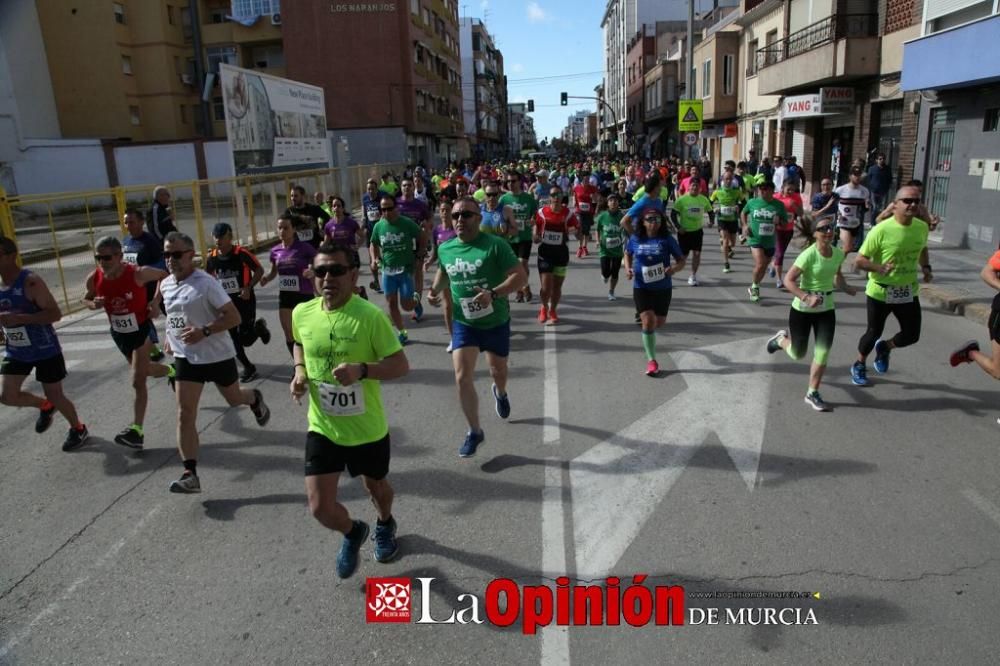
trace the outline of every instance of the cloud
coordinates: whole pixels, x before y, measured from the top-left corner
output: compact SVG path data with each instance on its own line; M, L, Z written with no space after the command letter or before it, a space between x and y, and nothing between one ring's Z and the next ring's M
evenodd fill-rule
M527 17L529 22L536 23L549 20L549 16L536 1L528 2L527 11Z
M515 63L510 66L508 71L511 73L522 73L526 70L522 63Z
M482 0L480 3L480 9L482 13L484 13L488 11L490 4L489 0Z

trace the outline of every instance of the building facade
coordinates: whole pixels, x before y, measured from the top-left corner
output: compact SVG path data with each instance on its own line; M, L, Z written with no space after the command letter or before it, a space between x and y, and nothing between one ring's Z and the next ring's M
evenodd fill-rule
M471 156L480 159L490 159L504 155L507 150L507 89L501 52L495 47L494 40L481 20L467 17L460 22L460 42L462 59L463 99L463 112L464 128L470 144Z
M720 165L727 160L740 161L739 127L736 121L739 107L739 87L742 78L739 74L740 26L736 23L739 13L737 6L717 7L702 19L706 26L701 40L694 46L692 71L697 82L695 97L703 101L703 129L700 135L700 153L707 156L714 165Z

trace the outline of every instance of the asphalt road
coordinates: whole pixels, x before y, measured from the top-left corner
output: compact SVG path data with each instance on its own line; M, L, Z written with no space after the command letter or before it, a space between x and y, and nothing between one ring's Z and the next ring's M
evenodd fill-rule
M1000 613L1000 491L997 487L1000 401L997 383L973 367L950 368L948 353L967 338L986 342L985 331L966 319L927 310L920 343L894 354L889 375L871 375L873 387L853 388L847 374L864 321L864 298L838 295L839 326L823 395L836 411L819 415L803 404L808 364L763 352L763 341L786 323L789 297L766 285L761 306L746 301L749 252L740 248L734 273L723 277L711 251L695 289L678 280L667 328L658 336L662 377L648 379L630 298L608 303L595 258L572 261L559 326L538 326L534 307L514 304L510 422L495 417L483 364L477 380L487 441L471 460L456 455L464 433L439 311L410 328L410 375L383 387L392 429L392 473L402 556L391 564L376 564L366 544L358 574L344 582L334 576L334 561L340 540L315 523L306 509L301 472L306 412L288 399L289 361L280 340L251 348L273 416L265 429L207 389L199 422L203 442L200 496L171 496L166 487L179 474L172 395L163 381L152 382L145 452L138 456L110 441L132 414L126 370L99 314L77 319L59 329L71 370L65 386L93 433L90 443L74 454L60 452L64 422L40 437L33 432L34 411L0 408L4 472L0 493L0 663L361 663L473 664L746 663L991 663L1000 645L995 619ZM369 624L365 622L365 577L411 578L415 621L424 602L438 621L480 597L496 577L536 586L564 573L577 581L603 580L610 572L622 577L623 592L635 574L648 574L647 584L685 586L687 626L551 627L533 635L485 624ZM727 610L789 607L815 616L815 625L726 625ZM343 480L341 497L356 516L375 519L358 481ZM787 592L821 593L804 599L698 598L706 594ZM690 624L691 608L714 608L722 615L718 626ZM260 291L259 307L277 332L275 290ZM425 602L417 578L435 578Z

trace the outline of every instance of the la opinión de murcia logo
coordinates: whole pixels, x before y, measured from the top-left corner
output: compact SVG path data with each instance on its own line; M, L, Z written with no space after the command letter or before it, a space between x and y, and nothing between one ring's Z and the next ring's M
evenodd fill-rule
M741 625L778 624L786 625L819 624L812 608L689 608L685 611L687 595L683 586L673 585L645 586L646 574L635 574L630 581L613 576L598 584L573 585L566 576L557 578L555 588L549 585L520 585L511 579L502 578L491 581L481 597L468 593L459 594L456 599L457 609L432 611L434 577L419 577L420 609L416 624L482 624L485 620L498 627L508 627L520 622L522 634L533 635L540 628L554 624L558 626L619 626L625 624L635 627L650 625L667 626L732 624ZM407 578L368 578L366 584L366 622L410 622L412 614L411 580ZM772 598L797 599L820 598L818 593L776 592L731 592L727 593L694 593L698 598Z

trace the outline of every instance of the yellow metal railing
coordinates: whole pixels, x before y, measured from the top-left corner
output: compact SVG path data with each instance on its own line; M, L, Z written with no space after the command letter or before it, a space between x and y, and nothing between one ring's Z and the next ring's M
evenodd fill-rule
M404 164L378 164L287 173L122 186L98 190L15 196L8 196L0 187L0 233L18 243L22 265L40 274L54 294L60 294L64 313L80 309L86 278L94 267L93 255L96 241L104 235L125 235L124 215L129 208L141 209L148 219L154 187L163 186L170 192L175 226L194 239L197 251L204 259L215 242L210 233L217 222L230 223L237 242L256 251L276 241L275 221L288 205L289 193L293 184L306 187L308 201L312 202L314 192L341 196L352 210L359 208L367 179L389 171L401 174Z

